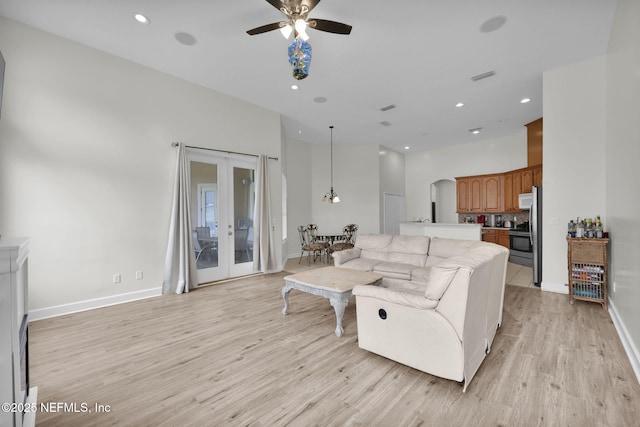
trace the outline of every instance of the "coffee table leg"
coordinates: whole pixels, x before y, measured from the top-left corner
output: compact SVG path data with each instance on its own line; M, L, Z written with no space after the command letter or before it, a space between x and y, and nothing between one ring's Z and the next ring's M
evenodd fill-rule
M334 298L330 298L330 303L334 308L336 315L336 324L337 324L335 332L338 337L342 336L344 332L342 327L343 317L348 301Z
M282 289L282 294L284 301L284 308L282 312L283 315L287 315L289 312L289 308L288 295L292 287L286 284L285 285Z

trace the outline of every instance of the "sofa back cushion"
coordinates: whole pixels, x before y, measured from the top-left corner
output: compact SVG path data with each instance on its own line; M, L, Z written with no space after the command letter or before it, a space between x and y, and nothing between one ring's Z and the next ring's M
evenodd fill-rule
M427 236L384 235L378 235L364 234L359 236L356 242L356 247L361 249L361 258L365 258L397 263L409 264L419 266L424 266L427 260L429 248L430 238Z
M430 244L428 258L426 264L427 267L434 265L445 259L463 255L469 252L477 243L476 241L441 238L433 237Z
M435 266L430 269L430 273L427 282L426 280L425 297L431 300L440 300L442 296L449 286L454 277L460 268L456 266Z

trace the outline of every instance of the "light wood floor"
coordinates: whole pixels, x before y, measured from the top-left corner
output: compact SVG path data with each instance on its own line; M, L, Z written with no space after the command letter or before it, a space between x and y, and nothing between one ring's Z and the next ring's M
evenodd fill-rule
M345 336L335 337L335 314L326 299L293 290L290 295L290 314L283 317L281 290L285 273L243 279L205 287L184 295L164 296L31 323L30 334L32 384L39 386L38 402L86 403L91 410L95 404L109 405L109 413L37 413L37 426L346 426L637 426L640 421L640 388L610 319L600 305L578 301L570 306L567 295L553 294L526 287L507 286L503 323L490 352L465 394L457 383L425 374L358 348L354 300L347 308L344 319Z

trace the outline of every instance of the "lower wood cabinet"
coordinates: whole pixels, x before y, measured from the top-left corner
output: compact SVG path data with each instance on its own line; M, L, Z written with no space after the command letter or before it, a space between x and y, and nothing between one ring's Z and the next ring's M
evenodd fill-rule
M489 228L482 230L482 241L494 243L504 246L508 249L510 248L509 233L509 229L503 229Z

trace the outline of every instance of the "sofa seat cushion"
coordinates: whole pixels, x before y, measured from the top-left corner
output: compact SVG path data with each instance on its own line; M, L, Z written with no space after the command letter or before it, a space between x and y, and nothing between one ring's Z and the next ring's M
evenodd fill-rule
M373 259L361 258L356 258L351 260L350 260L341 265L341 267L364 271L373 271L376 265L383 261Z
M403 279L407 280L411 280L411 274L412 270L416 269L416 265L403 263L385 262L380 262L374 266L373 271L377 273L381 274L386 277Z
M358 285L353 288L353 295L373 298L404 306L420 309L433 309L438 305L438 301L431 300L425 297L423 290L399 289L388 289L383 287L373 286Z

